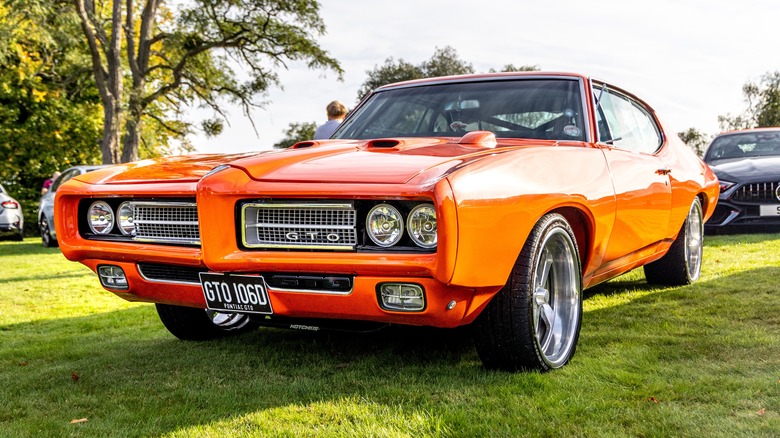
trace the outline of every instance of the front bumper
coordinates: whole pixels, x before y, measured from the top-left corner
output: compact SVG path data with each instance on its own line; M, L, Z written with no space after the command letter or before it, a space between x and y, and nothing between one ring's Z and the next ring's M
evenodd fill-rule
M352 291L333 293L319 291L290 291L267 286L268 294L275 315L293 318L312 318L369 321L386 323L447 328L460 326L472 322L489 300L501 288L470 288L445 285L432 278L396 276L354 275ZM128 286L126 290L106 289L127 300L160 303L201 308L205 308L206 304L201 285L194 280L193 272L210 270L203 267L168 265L172 271L180 268L187 273L182 277L174 273L153 278L143 275L136 263L97 259L89 259L81 261L95 272L101 265L111 265L120 267L126 275ZM406 312L383 309L379 304L376 291L379 284L387 282L414 283L423 286L426 298L426 308L418 312Z
M18 235L22 232L23 224L21 221L14 223L0 223L0 236Z
M761 205L765 205L764 210L765 212L771 208L768 207L780 208L780 202L774 203L755 204L737 203L727 199L720 199L713 215L708 222L705 223L705 228L710 230L729 227L739 228L748 227L758 227L775 226L780 227L780 214L762 214Z

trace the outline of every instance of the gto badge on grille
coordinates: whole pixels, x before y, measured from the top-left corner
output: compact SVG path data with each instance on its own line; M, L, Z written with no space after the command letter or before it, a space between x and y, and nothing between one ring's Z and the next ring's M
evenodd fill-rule
M308 239L314 242L318 238L320 233L316 232L289 232L285 234L286 238L291 241L298 241ZM340 240L340 236L335 233L328 233L325 237L328 241L333 242L337 242Z

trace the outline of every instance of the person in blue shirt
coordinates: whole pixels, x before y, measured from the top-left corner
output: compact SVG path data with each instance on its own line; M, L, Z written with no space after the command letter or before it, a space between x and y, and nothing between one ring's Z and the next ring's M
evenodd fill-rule
M314 139L329 139L343 120L347 113L347 109L340 101L336 100L329 103L326 108L328 121L317 128L314 135Z

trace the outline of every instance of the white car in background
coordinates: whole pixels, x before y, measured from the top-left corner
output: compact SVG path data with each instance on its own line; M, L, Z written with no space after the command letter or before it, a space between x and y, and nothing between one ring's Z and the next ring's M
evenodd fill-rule
M21 204L9 195L2 185L0 185L0 236L10 236L16 240L21 241L24 237L23 229L24 225L23 213Z

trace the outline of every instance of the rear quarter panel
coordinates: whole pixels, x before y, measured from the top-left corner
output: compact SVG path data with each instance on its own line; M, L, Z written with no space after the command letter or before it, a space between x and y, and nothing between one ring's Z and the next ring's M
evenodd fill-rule
M671 240L678 234L686 218L695 196L701 195L702 207L705 221L709 219L714 212L719 193L719 181L709 166L705 163L676 135L667 133L667 144L658 154L671 170L670 176L672 187L672 203L669 228L667 234Z

